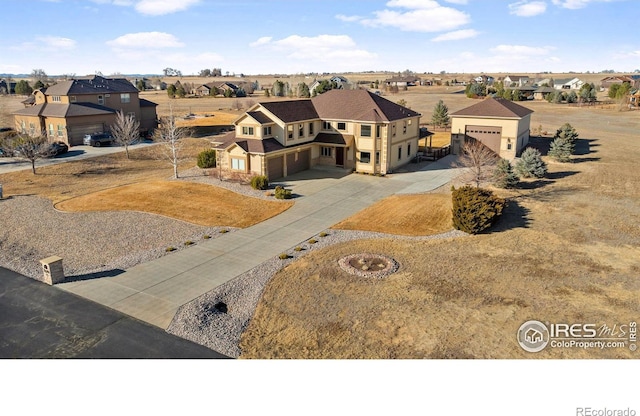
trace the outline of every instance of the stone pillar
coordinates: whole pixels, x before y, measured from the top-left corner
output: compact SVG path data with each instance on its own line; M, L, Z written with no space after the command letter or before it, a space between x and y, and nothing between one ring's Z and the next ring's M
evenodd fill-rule
M53 256L40 260L42 265L43 271L44 282L50 285L53 285L62 282L65 278L63 269L62 258L57 256Z

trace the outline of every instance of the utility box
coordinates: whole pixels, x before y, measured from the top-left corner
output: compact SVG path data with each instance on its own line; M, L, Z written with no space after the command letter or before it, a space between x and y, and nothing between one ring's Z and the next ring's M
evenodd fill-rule
M53 256L40 260L42 265L43 271L44 282L50 285L54 285L63 281L65 277L62 263L63 259L57 256Z
M0 200L3 199L3 191L2 184L0 184Z

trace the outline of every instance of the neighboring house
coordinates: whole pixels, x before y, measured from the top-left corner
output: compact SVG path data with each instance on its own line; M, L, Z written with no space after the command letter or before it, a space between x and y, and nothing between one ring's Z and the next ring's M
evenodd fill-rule
M552 87L554 86L554 82L553 78L544 78L542 79L537 80L534 82L534 86L539 86L537 87L546 86Z
M578 90L584 85L584 81L583 81L578 78L574 78L570 79L558 79L554 81L554 88L557 90Z
M217 88L217 85L213 83L208 83L200 86L196 88L195 89L192 93L195 95L202 96L209 96L211 91L213 88Z
M475 77L473 80L478 83L484 83L488 85L492 85L493 84L495 80L494 77L485 75L480 75L482 76Z
M336 89L350 89L350 86L348 81L345 77L339 76L336 76L338 75L332 77L328 80L331 82L335 82L337 86ZM312 92L319 86L323 80L315 80L314 82L309 85L309 91Z
M534 99L537 100L546 100L549 94L556 92L556 89L553 87L538 87L533 93Z
M512 159L519 155L529 141L530 131L530 121L533 111L511 101L500 98L487 98L480 102L451 114L452 153L460 154L465 140L471 138L480 141L501 157L507 159Z
M640 89L637 89L632 91L631 92L629 96L629 103L630 107L640 108Z
M619 84L628 83L634 88L640 88L640 75L624 75L620 76L610 76L606 77L601 80L601 87L605 89L611 88L609 87L614 84Z
M12 81L7 81L3 79L1 80L0 81L0 94L15 94L15 87L17 83Z
M522 87L528 84L530 80L528 76L519 76L507 75L502 81L505 88L511 88Z
M44 131L50 139L66 142L69 146L80 145L85 134L108 131L115 120L117 110L132 115L140 122L140 129L142 134L149 132L157 126L156 104L147 100L139 98L138 91L130 82L123 78L107 78L100 76L90 76L60 82L46 89L33 91L34 104L13 113L16 130L28 135L37 135Z
M218 91L219 89L220 94L224 95L226 91L231 90L234 95L239 88L238 86L232 83L228 82L224 82L224 83L217 85Z
M345 90L333 89L311 99L266 102L256 104L234 122L235 130L222 137L216 148L224 151L220 167L237 172L268 176L270 180L288 176L316 165L338 166L347 169L374 174L387 174L415 158L418 148L420 114L365 90Z
M387 79L383 82L388 86L393 86L402 87L415 86L420 84L420 78L413 76L398 76L400 77L395 77Z

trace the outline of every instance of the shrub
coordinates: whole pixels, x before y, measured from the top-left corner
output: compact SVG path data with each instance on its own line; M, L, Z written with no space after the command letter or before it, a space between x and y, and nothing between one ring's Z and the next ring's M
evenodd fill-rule
M514 172L511 164L507 159L501 158L498 162L496 167L493 173L493 182L494 186L501 188L514 188L518 184L519 180L517 176Z
M523 178L530 178L532 177L541 178L545 176L547 172L547 165L541 158L541 154L537 149L531 148L527 148L522 154L515 166L515 170L518 175Z
M220 233L224 233L223 234L228 232L228 230L226 229L222 229L218 232Z
M216 167L216 150L211 149L200 152L198 155L197 162L198 167L203 169Z
M167 252L171 252L176 250L176 248L171 246L169 247L168 247L164 250Z
M184 244L185 246L189 246L194 244L194 242L189 240L187 241L185 241Z
M558 137L551 143L548 155L554 159L559 162L570 162L573 151L573 147L570 141L560 137Z
M292 195L291 190L289 190L279 186L278 185L275 189L275 198L280 199L291 199Z
M298 246L294 248L294 251L299 252L303 250L303 248L299 246Z
M205 239L209 239L212 237L209 235L204 235L203 238Z
M497 197L490 191L485 189L468 186L464 186L453 190L452 195L452 216L454 228L470 234L476 234L488 228L495 223L502 213L505 203L504 199Z
M281 253L279 256L280 259L283 260L288 259L289 257L289 255L285 253Z
M313 239L312 239L308 241L308 243L313 244L317 243L317 240Z
M328 234L326 232L322 232L318 235L321 237L326 237Z
M571 154L573 154L574 150L575 143L579 136L576 130L569 123L565 123L557 130L554 136L554 139L560 138L568 141L571 145Z
M251 179L251 186L253 189L260 190L265 190L269 187L269 181L266 175L260 175L258 176L253 176Z

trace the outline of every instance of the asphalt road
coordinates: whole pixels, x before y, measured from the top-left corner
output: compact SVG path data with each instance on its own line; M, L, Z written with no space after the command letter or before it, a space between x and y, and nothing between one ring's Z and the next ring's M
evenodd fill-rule
M93 302L0 267L0 358L37 358L42 359L65 358L107 358L170 359L189 358L193 359L216 358L229 358L207 348L167 333L160 329Z

